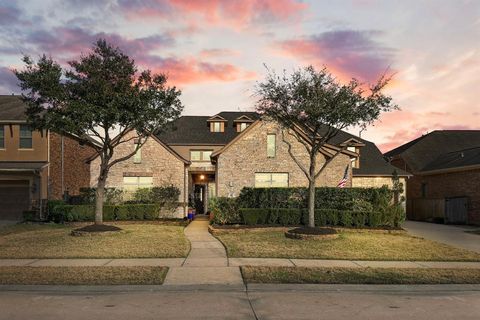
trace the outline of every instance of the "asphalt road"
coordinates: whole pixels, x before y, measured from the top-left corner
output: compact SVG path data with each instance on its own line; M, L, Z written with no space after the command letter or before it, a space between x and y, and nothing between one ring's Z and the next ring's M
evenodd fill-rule
M104 287L95 289L78 287L46 287L25 289L16 287L0 287L0 319L63 319L114 319L118 320L129 319L383 319L463 319L480 319L480 286L315 286L263 285L265 286L251 286L248 291L218 287L179 288L153 287L149 289L137 287Z

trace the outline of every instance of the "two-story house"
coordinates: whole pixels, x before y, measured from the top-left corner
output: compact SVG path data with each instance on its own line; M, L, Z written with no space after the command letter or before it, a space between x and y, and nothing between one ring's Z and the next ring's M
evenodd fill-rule
M107 187L116 187L132 191L140 188L167 185L176 186L181 192L179 199L181 205L177 212L179 217L185 214L188 203L195 206L200 213L208 211L208 199L213 196L237 197L243 187L307 187L308 181L304 174L288 153L288 146L282 139L286 139L292 146L292 150L300 161L307 165L309 160L304 146L288 135L284 136L281 129L277 124L263 120L256 112L222 112L211 117L205 116L182 116L174 124L174 130L153 136L134 157L112 167L107 180ZM408 177L407 173L392 166L384 160L382 154L374 144L342 131L331 145L327 145L318 156L318 168L341 147L348 146L343 152L332 161L316 181L318 186L337 186L347 171L347 186L378 187L384 185L392 186L392 174L396 170L402 180ZM117 148L115 157L120 157L130 152L135 147L133 139L131 145L123 144ZM91 186L95 187L99 162L98 158L91 161Z
M60 135L52 132L31 130L27 124L25 114L26 106L19 96L7 95L0 95L0 220L21 220L23 211L36 208L41 215L46 199L61 199L64 193L78 194L80 187L89 187L90 179L90 167L85 161L94 151L92 144L82 144L74 135Z

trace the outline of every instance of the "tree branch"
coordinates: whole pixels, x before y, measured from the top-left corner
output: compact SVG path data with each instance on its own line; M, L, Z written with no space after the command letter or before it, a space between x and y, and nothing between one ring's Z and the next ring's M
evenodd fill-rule
M314 176L314 179L317 179L318 177L324 170L328 165L330 163L342 152L345 150L345 147L343 147L337 151L332 157L328 159Z
M303 172L309 181L311 180L311 178L307 170L295 156L292 151L292 147L291 143L287 141L285 137L284 130L281 130L282 134L282 138L283 142L287 144L288 148L288 152L291 157Z
M137 145L133 152L125 156L114 160L107 165L109 170L114 164L124 161L130 158L146 143L150 136L146 136L143 142L141 143L135 144Z

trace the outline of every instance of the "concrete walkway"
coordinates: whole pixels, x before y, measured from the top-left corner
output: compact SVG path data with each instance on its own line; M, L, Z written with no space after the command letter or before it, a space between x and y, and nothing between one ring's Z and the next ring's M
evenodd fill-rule
M185 228L185 234L191 245L191 251L181 266L175 266L170 268L165 280L164 285L201 285L205 284L214 285L218 284L229 285L243 285L243 280L238 266L229 266L227 255L225 249L221 243L208 232L209 220L205 217L199 216Z
M465 231L478 229L470 226L456 226L413 221L406 221L402 227L411 234L416 236L446 244L456 247L480 253L480 235L465 232Z

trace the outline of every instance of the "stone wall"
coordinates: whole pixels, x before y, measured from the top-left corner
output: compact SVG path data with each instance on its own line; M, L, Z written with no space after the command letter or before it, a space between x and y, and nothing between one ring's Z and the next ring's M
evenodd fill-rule
M79 189L83 187L88 187L90 183L90 166L86 162L87 158L91 157L95 152L92 146L85 144L80 144L78 140L64 135L63 150L63 189L62 186L62 136L55 133L50 133L50 144L49 148L50 152L49 179L49 199L62 199L64 191L68 191L69 195L75 195L79 194Z
M184 203L185 164L153 138L149 138L149 140L142 146L141 163L134 163L133 157L124 161L118 163L111 168L108 177L106 187L123 188L123 176L151 176L153 181L153 186L168 186L172 185L178 188L181 193L178 200L180 203ZM135 148L133 140L118 146L115 150L114 155L114 159L124 156L132 152ZM91 176L90 185L95 188L97 181L99 172L100 160L98 157L90 163ZM183 204L181 208L177 209L178 217L183 217Z
M282 141L281 129L273 122L262 122L248 129L243 136L218 156L217 167L217 196L238 196L242 187L255 187L255 173L289 173L289 187L308 187L308 180L304 174L288 153L288 145ZM349 156L341 154L333 160L319 177L317 181L317 186L336 186L343 177L346 168L350 161ZM291 141L293 152L304 166L308 168L308 155L304 146L287 135L287 141ZM267 134L276 134L276 156L272 158L267 157ZM319 153L317 167L321 167L325 160L324 156ZM350 169L349 180L346 185L351 187L351 169Z

